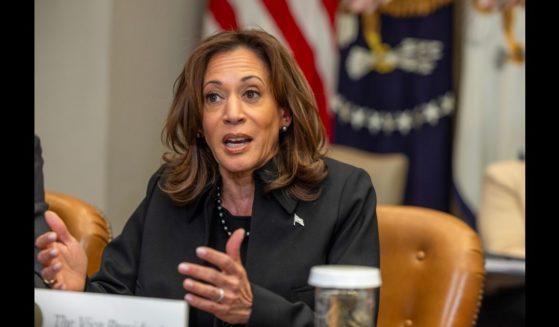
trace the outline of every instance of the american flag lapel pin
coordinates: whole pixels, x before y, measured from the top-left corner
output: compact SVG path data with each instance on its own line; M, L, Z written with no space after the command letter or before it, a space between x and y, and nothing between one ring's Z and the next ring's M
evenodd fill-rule
M294 214L294 218L293 225L296 226L294 225L298 224L304 227L304 220L296 214Z

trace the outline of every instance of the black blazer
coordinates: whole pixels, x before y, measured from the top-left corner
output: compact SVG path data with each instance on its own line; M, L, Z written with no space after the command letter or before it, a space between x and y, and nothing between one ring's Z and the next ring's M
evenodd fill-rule
M42 234L50 230L44 218L44 214L47 209L47 205L45 201L43 170L42 171L43 165L42 150L39 137L35 134L34 139L34 237L35 239ZM34 277L34 287L39 288L49 288L44 282L41 276L42 265L37 261L38 250L35 246L34 251L35 258L34 269L35 270Z
M269 164L255 172L256 187L245 266L254 294L252 313L248 325L255 326L313 326L314 290L307 282L310 269L313 265L332 264L349 264L380 267L379 246L376 213L376 195L369 176L364 170L330 159L325 159L328 167L328 176L322 184L322 193L317 201L303 202L287 196L282 191L276 191L267 197L262 191L263 181L273 165ZM176 299L183 299L186 293L181 284L185 277L177 272L179 262L187 261L203 264L195 255L195 247L208 244L210 225L215 218L215 186L208 187L195 203L187 206L177 205L156 186L161 177L161 169L150 178L146 196L126 224L121 234L108 245L104 251L101 270L87 283L86 290L91 291ZM294 213L303 219L304 226L294 222Z

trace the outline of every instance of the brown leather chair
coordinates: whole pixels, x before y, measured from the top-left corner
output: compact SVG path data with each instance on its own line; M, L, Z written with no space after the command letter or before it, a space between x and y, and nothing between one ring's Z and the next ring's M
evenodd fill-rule
M436 326L474 326L476 321L482 297L485 274L483 253L480 240L477 235L467 224L455 217L446 213L426 208L396 205L378 205L377 210L379 229L382 287L381 285L378 327L395 326L431 327Z
M69 231L80 243L84 248L87 254L88 260L88 276L92 275L98 271L100 266L102 253L105 247L112 238L110 226L100 211L89 204L77 198L67 194L52 192L45 192L45 198L50 210L58 214L65 223Z

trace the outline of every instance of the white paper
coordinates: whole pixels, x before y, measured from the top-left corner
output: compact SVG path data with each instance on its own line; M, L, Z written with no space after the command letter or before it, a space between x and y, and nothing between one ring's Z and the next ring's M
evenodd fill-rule
M40 307L44 327L157 327L188 327L188 306L185 300L173 300L131 296L50 290L44 289L35 289L35 303Z

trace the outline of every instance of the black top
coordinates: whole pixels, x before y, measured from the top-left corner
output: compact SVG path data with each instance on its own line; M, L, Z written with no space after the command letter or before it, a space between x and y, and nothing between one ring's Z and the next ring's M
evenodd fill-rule
M342 264L380 267L379 246L376 213L376 196L369 176L364 170L327 158L328 175L321 185L322 189L319 199L309 202L300 201L289 196L281 189L265 195L263 191L263 183L275 172L272 160L255 173L255 190L250 227L251 233L247 244L244 263L253 293L253 307L247 326L313 326L314 288L307 284L311 266L327 264ZM121 234L105 247L100 271L87 282L87 291L176 299L183 300L186 292L182 286L185 276L178 273L178 264L182 262L203 263L195 254L196 247L211 244L214 236L223 237L223 231L216 223L216 185L209 185L196 201L189 205L177 205L156 186L163 177L161 168L150 180L145 197L127 222ZM196 309L190 308L190 326L202 326L206 324L197 320Z
M229 237L216 217L216 219L211 221L211 231L210 237L209 246L222 252L225 252L226 243ZM225 215L224 218L229 229L233 232L240 228L244 228L245 232L250 232L250 216L235 216L230 213L227 209L223 208L223 211ZM241 246L241 260L244 266L246 259L246 252L248 244L250 237L245 235L245 237Z

